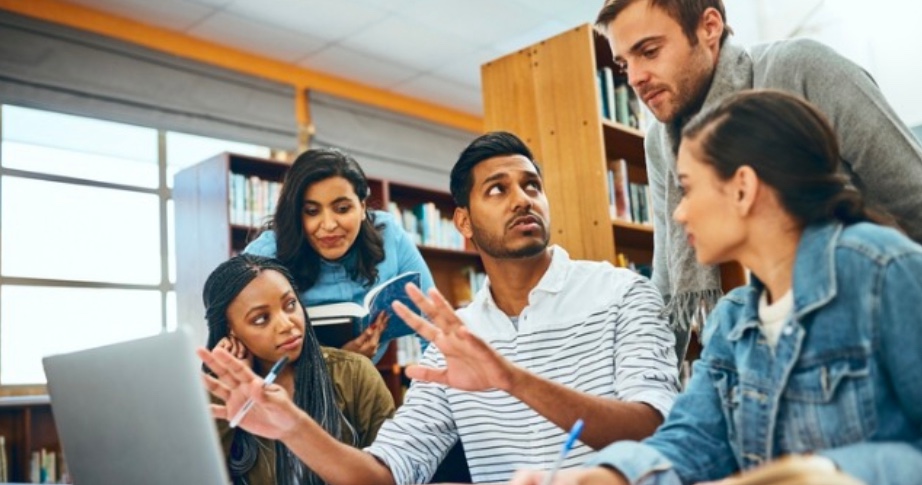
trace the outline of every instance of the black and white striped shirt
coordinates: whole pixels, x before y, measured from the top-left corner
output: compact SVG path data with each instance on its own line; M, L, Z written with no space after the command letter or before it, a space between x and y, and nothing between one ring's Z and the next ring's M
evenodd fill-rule
M469 329L510 360L536 374L582 392L627 401L648 403L666 417L679 388L673 334L661 314L662 298L648 280L628 270L617 269L607 263L571 260L562 248L554 246L550 268L529 295L529 303L519 317L517 329L493 301L488 282L469 306L457 312ZM567 433L520 401L502 391L466 392L431 383L413 382L394 418L384 423L373 445L365 449L388 465L397 484L426 483L458 437L462 438L473 482L507 481L520 468L545 469L554 464ZM580 466L593 453L590 447L578 442L564 462L564 467ZM444 368L444 357L432 344L423 357L422 365Z

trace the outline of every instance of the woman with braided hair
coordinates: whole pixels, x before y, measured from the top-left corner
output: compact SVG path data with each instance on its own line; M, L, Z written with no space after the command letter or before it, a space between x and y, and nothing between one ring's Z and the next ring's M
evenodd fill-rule
M225 348L237 357L246 360L255 373L264 376L274 363L286 355L290 361L275 381L296 404L332 436L352 446L365 447L373 441L381 424L394 413L394 403L378 372L369 360L356 354L338 349L320 347L300 300L292 277L284 265L274 259L244 253L219 265L206 280L203 293L208 329L207 349ZM235 484L265 485L276 484L318 484L324 483L280 442L255 436L240 428L230 428L226 420L219 420L218 425L231 476Z

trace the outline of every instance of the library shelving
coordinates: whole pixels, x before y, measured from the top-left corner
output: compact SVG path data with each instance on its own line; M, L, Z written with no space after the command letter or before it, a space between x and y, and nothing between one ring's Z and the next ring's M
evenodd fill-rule
M240 251L259 234L260 228L271 214L272 203L248 202L254 199L261 200L277 196L277 189L290 165L284 162L228 153L222 153L178 172L174 179L176 263L177 268L176 287L179 322L204 325L204 309L201 300L201 292L206 278L217 265ZM470 301L472 294L471 282L476 280L483 270L478 254L461 240L446 244L434 236L439 229L428 230L418 237L418 246L432 273L436 286L454 306L461 306ZM369 208L391 211L411 233L422 233L407 225L415 224L419 227L435 228L448 222L423 222L434 214L441 214L440 219L450 219L455 206L449 193L390 180L370 178ZM377 365L398 405L402 402L403 387L401 380L402 368L397 362L396 342Z
M653 226L648 222L633 222L636 218L617 217L610 174L618 164L625 167L627 181L642 186L647 184L643 130L609 119L610 108L606 107L604 79L599 75L607 68L624 86L624 75L618 71L606 40L584 24L484 64L482 70L485 130L508 130L518 135L531 148L544 176L545 188L551 211L552 242L564 246L573 258L602 261L624 266L627 261L649 270L653 257ZM740 266L734 264L722 267L724 289L729 289L745 283L745 276ZM692 347L686 358L696 358L697 347ZM649 205L648 200L641 194L638 205ZM640 220L650 221L649 216Z
M33 396L12 396L0 397L0 434L3 438L3 460L6 466L7 481L12 482L26 483L31 481L33 454L41 454L42 450L48 451L50 456L56 456L57 470L63 470L63 457L53 418L49 397L45 395L35 395Z

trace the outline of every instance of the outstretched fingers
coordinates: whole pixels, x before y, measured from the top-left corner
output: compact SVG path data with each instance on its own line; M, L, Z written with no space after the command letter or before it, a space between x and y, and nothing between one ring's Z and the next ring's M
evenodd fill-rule
M427 382L433 382L448 385L448 380L447 369L443 368L435 368L416 365L411 365L406 368L406 373L409 378Z
M452 307L436 288L431 288L427 297L419 288L412 284L407 284L406 289L408 295L411 299L428 318L430 322L444 332L448 332L453 328L462 324L460 320L455 313Z

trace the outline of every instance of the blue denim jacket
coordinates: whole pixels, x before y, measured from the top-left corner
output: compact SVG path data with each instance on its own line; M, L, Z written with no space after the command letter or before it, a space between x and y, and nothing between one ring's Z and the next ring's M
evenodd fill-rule
M391 214L383 211L371 211L376 226L383 225L382 234L385 258L377 265L378 277L376 284L408 271L415 271L421 274L421 289L425 292L434 285L431 273L414 242ZM348 266L354 263L354 254L351 252L339 261L321 261L321 272L313 286L301 292L300 298L305 307L329 303L350 301L361 304L369 288L349 276ZM266 231L244 248L244 252L269 257L277 257L276 234L271 231ZM373 359L374 363L378 361L387 349L383 341L378 354Z
M896 231L864 222L846 227L835 223L807 227L797 249L793 280L794 310L773 350L759 331L758 300L764 286L757 280L726 295L710 315L704 334L705 348L685 392L680 395L666 421L652 437L642 442L618 442L604 449L589 465L608 465L621 471L633 484L687 484L723 478L741 470L749 469L786 454L814 452L830 458L845 472L872 485L922 484L922 248Z

